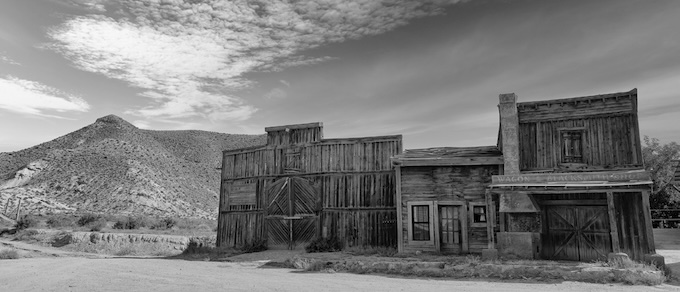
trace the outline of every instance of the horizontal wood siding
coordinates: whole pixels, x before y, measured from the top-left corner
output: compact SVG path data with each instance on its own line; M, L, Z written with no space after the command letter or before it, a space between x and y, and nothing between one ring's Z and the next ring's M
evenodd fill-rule
M588 118L566 119L552 121L520 122L520 170L537 170L558 168L562 160L560 129L577 128L583 128L583 159L585 164L602 168L637 167L642 167L640 139L637 135L637 117L633 114L624 114L613 116L601 116Z
M485 166L435 166L401 167L401 188L402 196L401 207L402 232L405 252L424 251L435 251L435 246L408 246L408 232L408 202L419 201L458 201L465 202L465 208L469 207L470 202L485 203L485 188L490 184L492 175L498 175L498 166L494 165ZM487 227L471 227L471 220L467 220L469 252L479 253L488 246Z

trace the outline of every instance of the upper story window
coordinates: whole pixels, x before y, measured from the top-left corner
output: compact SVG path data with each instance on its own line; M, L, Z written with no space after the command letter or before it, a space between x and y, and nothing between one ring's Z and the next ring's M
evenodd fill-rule
M562 157L562 163L584 163L583 156L583 130L577 129L567 129L561 131Z

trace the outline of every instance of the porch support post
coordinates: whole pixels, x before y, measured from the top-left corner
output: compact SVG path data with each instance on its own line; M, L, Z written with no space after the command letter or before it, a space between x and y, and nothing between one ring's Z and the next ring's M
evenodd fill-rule
M396 179L396 206L397 216L396 220L397 232L397 241L398 253L404 253L403 223L402 204L402 190L401 183L402 185L401 174L401 168L398 164L395 171Z
M494 232L495 218L495 206L492 199L492 195L487 188L485 195L486 201L487 221L488 249L495 249L495 236Z
M649 200L650 192L646 190L641 192L641 196L643 215L644 224L646 232L645 231L647 243L649 249L648 253L652 254L656 253L655 250L655 245L653 232L653 228L651 218L651 213Z
M607 194L607 201L608 211L610 226L610 232L612 248L612 253L620 253L620 247L618 233L618 229L615 210L614 199L614 194L610 190Z

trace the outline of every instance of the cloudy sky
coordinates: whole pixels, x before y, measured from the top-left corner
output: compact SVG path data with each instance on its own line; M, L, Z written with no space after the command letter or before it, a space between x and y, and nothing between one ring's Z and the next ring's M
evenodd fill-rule
M195 129L232 133L260 134L266 126L321 121L327 138L403 134L406 148L484 145L495 145L498 123L497 106L499 93L515 92L524 101L571 97L639 89L641 133L667 141L680 141L680 16L680 0L638 1L476 0L462 1L338 0L310 1L132 0L1 0L0 5L0 151L15 151L64 135L94 122L99 117L114 113L141 128L162 130Z

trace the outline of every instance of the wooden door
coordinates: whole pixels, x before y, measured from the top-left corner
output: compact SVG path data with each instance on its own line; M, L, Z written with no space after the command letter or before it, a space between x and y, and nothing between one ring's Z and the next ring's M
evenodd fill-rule
M317 210L317 193L313 185L306 179L294 177L280 179L276 181L267 188L267 196L268 200L266 219L268 239L269 246L274 248L279 247L285 247L289 249L294 249L301 246L314 238L317 234L318 219Z
M608 212L606 206L545 206L545 231L542 242L543 247L542 250L543 257L552 260L568 260L583 261L606 260L608 254L612 250L611 243Z
M439 230L440 248L442 252L453 252L460 253L462 245L460 210L461 206L447 205L438 205L439 223Z

